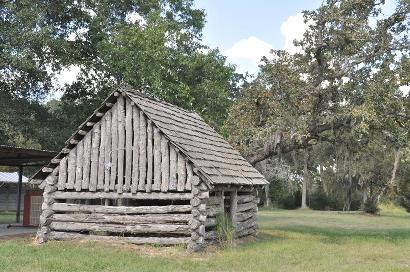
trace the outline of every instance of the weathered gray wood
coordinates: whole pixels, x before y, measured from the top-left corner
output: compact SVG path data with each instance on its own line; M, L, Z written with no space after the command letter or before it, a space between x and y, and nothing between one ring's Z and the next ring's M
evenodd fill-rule
M152 189L155 191L159 191L161 188L161 135L159 129L156 127L154 127L153 135L154 139L154 143L153 146L154 150L153 155L154 164L153 168L154 176Z
M115 190L115 186L117 177L117 173L118 151L118 127L117 129L118 123L118 103L115 103L113 107L112 106L111 127L110 125L111 131L111 163L110 184L110 188L109 186L110 191L111 191Z
M81 191L82 185L82 178L83 154L83 141L81 141L77 144L76 149L77 147L76 162L76 171L75 186L75 190L77 191Z
M220 207L207 207L206 212L207 216L213 217L219 214L223 213L224 210Z
M77 213L73 214L55 214L51 216L51 221L68 222L97 223L103 223L126 224L143 224L147 223L156 224L179 223L189 223L187 222L193 218L190 214L167 214L131 215L124 215L102 214L92 214Z
M152 190L153 168L153 128L152 121L148 118L147 125L147 176L146 191L149 192Z
M169 186L169 190L176 190L177 188L177 181L176 177L177 169L177 153L174 147L175 146L170 145L170 169Z
M169 163L169 142L167 138L163 135L161 137L161 157L162 155L161 162L161 191L163 192L167 192L169 187L170 164Z
M89 187L90 172L91 158L91 142L92 134L90 131L83 139L84 143L83 148L83 164L82 183L82 189L88 189Z
M68 155L68 167L67 174L68 174L66 186L67 189L74 189L75 180L76 164L76 147L74 147L70 152Z
M132 179L131 192L134 193L138 190L139 172L139 156L140 156L139 152L140 132L140 116L138 108L134 105L132 108L133 135L134 135L132 151Z
M110 179L111 159L111 117L112 111L110 110L106 112L105 117L105 130L104 135L105 133L105 139L104 160L104 191L108 192L110 189Z
M140 157L139 162L139 173L138 190L143 191L141 190L145 190L146 177L147 155L146 149L147 147L147 141L146 118L143 112L141 110L140 112L140 126L139 133L140 131L139 152Z
M178 152L177 157L178 162L177 163L178 178L177 183L177 190L180 191L184 191L185 187L186 179L186 161L182 153L180 152Z
M55 221L50 224L50 230L65 231L99 231L108 232L127 233L131 233L135 234L140 233L156 233L189 234L189 228L187 225L171 224L139 224L127 225L107 224L89 223L67 222L57 222Z
M239 204L236 211L241 212L249 210L253 210L257 209L257 204L252 202L249 203Z
M206 231L205 233L205 237L203 237L207 240L215 240L217 237L216 231Z
M207 217L205 223L205 227L212 227L216 226L217 222L216 224L216 218L214 217Z
M74 233L60 232L51 231L49 234L49 239L58 240L69 240L78 239L91 240L114 241L118 241L125 242L133 244L154 244L165 245L184 244L188 243L191 237L133 237L111 236L106 236L90 235Z
M246 229L252 228L256 226L257 226L257 216L255 213L253 216L244 221L240 222L238 222L236 227L234 231L238 233Z
M186 181L185 188L187 191L191 190L191 187L193 174L192 164L191 166L190 162L186 161L187 178Z
M129 191L130 189L131 184L132 166L133 161L132 160L132 155L133 151L132 146L133 128L132 119L132 110L133 106L131 104L131 100L127 98L126 100L125 98L126 113L125 124L125 174L124 187L124 191Z
M235 234L235 238L239 238L247 236L256 234L256 230L257 231L255 227L251 227L251 228L246 229L239 232L236 232Z
M107 144L106 143L106 115L104 115L100 122L100 142L98 158L98 163L97 184L97 190L101 190L104 189L105 166L105 148Z
M103 213L126 214L153 214L166 213L187 212L191 212L191 205L178 205L156 206L138 206L134 207L122 206L111 206L89 205L75 204L59 203L55 203L51 206L54 211L69 212L84 212Z
M250 218L255 215L256 215L256 212L255 211L251 211L249 212L241 212L237 213L236 218L237 218L237 222L241 222L246 220Z
M192 185L197 186L199 185L201 181L199 177L197 175L193 175L193 178L192 176L191 181Z
M58 185L57 183L58 190L62 190L66 188L65 187L67 179L67 157L63 157L60 162L59 172L58 179Z
M120 194L116 192L71 192L57 191L52 194L55 199L135 199L158 200L189 200L193 197L191 193L172 193L152 192L148 193L144 192L130 193L124 193Z
M256 198L252 195L239 195L238 198L238 204L248 203L249 202L253 202L255 199Z
M124 159L125 149L124 151L125 145L125 127L124 129L125 122L124 104L125 105L124 97L120 95L117 101L118 106L117 111L118 109L118 124L117 122L118 128L118 159L117 180L117 192L121 193L123 191L124 179Z
M95 124L91 132L92 134L92 139L91 156L91 160L90 179L89 190L92 191L96 191L97 185L98 162L98 158L100 142L100 123L96 123L98 124Z
M238 205L237 200L238 195L236 190L230 193L230 211L231 221L234 229L236 229L237 221L237 217L236 219Z

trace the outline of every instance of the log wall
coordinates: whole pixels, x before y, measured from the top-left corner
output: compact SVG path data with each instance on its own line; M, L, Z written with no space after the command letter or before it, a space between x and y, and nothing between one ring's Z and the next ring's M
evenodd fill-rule
M235 235L236 238L240 238L246 236L256 234L258 226L257 223L257 214L259 199L256 194L256 190L239 189L234 187L228 189L229 191L223 190L226 188L221 188L215 187L210 193L210 195L206 202L205 240L208 243L212 243L216 241L217 237L216 231L217 225L217 216L225 213L231 220Z
M193 174L192 167L181 152L175 147L147 117L144 113L137 108L129 98L120 95L117 100L97 123L86 123L90 131L83 131L77 135L76 144L69 151L66 157L62 158L60 162L58 176L58 190L119 192L165 192L172 191L183 192L192 190L190 180Z

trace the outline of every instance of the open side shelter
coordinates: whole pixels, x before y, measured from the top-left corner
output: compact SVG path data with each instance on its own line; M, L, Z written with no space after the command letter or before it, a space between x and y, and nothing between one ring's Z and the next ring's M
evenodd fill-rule
M29 166L43 166L48 163L49 160L54 157L57 153L52 151L42 150L27 148L17 147L5 145L0 145L0 166L7 166L18 167L18 175L17 192L16 223L20 223L21 201L22 197L23 177L23 168Z

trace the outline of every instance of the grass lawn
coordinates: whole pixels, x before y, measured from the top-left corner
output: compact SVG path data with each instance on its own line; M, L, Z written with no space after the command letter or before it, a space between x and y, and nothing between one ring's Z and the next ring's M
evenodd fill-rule
M260 230L258 238L251 242L224 249L211 248L201 253L187 253L183 247L161 247L139 246L93 242L50 242L42 246L33 245L30 239L0 241L0 271L160 271L323 271L410 271L410 215L398 209L381 212L381 216L370 216L357 213L345 213L302 210L293 211L277 210L263 210L259 211L260 221Z
M14 212L0 212L0 224L8 224L15 223L16 217L16 213ZM21 213L21 218L23 218L23 216Z

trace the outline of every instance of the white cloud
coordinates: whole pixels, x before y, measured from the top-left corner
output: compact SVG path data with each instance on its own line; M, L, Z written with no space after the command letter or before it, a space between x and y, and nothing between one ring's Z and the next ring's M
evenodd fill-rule
M74 82L81 71L80 67L76 65L71 65L68 67L64 68L58 73L53 75L53 84L56 88L58 91L54 92L51 98L59 99L63 94L59 88L63 87L66 84L70 84Z
M252 73L256 73L262 57L269 55L270 50L273 49L272 45L268 43L253 36L249 37L249 38L241 40L235 43L231 48L227 49L224 53L228 57L228 61L232 63L237 65L237 70L242 73L247 72Z
M301 47L296 47L293 43L294 40L301 40L303 37L303 35L308 28L308 24L304 23L303 13L299 13L293 16L289 16L286 21L283 22L280 28L281 34L284 36L285 40L284 48L282 48L291 54L294 54L301 51Z
M141 26L145 26L146 25L146 21L139 13L135 12L130 12L132 13L127 14L125 20L130 23L135 24L137 23L138 24Z

